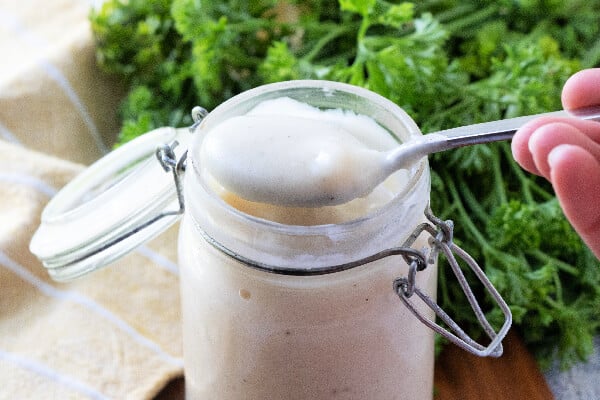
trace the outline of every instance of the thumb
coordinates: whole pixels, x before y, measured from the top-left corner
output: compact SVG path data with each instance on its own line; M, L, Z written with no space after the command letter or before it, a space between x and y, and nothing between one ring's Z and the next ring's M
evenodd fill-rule
M563 144L554 148L548 155L548 162L550 169L550 177L555 191L567 218L584 241L596 256L600 260L600 160L596 159L591 153L579 146Z

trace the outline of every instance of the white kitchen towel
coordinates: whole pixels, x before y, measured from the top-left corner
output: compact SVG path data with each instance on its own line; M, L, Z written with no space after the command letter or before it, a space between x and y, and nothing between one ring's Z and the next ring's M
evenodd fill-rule
M90 163L108 150L118 126L115 116L116 106L122 92L117 82L98 70L95 60L95 50L89 21L90 3L79 0L55 0L48 2L37 0L0 0L0 139L81 163Z
M52 281L39 261L28 251L29 241L39 222L41 211L50 198L89 163L109 150L118 123L115 116L120 90L117 84L98 70L94 60L94 48L88 20L89 3L73 0L45 2L29 0L0 1L0 399L151 399L173 378L182 374L180 311L176 254L176 227L111 266L70 283L57 283Z

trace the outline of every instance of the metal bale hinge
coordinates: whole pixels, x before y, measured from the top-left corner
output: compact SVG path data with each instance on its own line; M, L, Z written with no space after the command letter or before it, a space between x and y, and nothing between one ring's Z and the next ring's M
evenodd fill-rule
M158 161L162 167L166 172L172 172L179 206L178 211L165 212L158 216L158 218L174 214L179 215L183 214L185 207L182 178L187 165L187 160L188 150L186 149L182 156L178 159L175 153L175 148L179 145L179 141L175 141L170 144L165 143L157 147L155 154ZM208 114L207 110L199 106L195 106L192 110L191 115L194 123L188 128L192 134L196 128Z
M465 251L453 242L453 221L444 221L434 216L428 206L425 212L426 217L431 222L421 224L406 241L404 245L410 247L421 233L428 232L431 236L429 242L432 249L428 255L423 254L417 258L408 255L404 256L409 266L408 276L397 278L393 284L393 288L406 307L424 324L451 342L471 353L483 357L487 356L498 357L503 353L502 341L508 332L512 323L512 314L507 304L497 291L474 259ZM486 347L472 338L430 297L416 286L415 282L418 271L423 270L423 261L433 262L439 253L443 254L447 260L482 328L491 341ZM476 276L499 307L504 315L505 319L501 329L496 332L485 316L457 260L456 256L464 262ZM421 313L411 298L415 294L449 329L444 328Z

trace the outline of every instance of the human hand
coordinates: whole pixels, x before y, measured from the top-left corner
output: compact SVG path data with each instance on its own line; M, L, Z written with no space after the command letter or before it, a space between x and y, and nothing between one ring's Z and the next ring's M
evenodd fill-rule
M523 168L532 173L543 176L551 182L558 199L568 220L596 256L600 259L600 123L572 118L545 117L537 119L527 124L517 131L512 142L512 150L514 158ZM600 105L600 69L590 69L576 73L565 83L562 94L562 102L565 110L594 105Z

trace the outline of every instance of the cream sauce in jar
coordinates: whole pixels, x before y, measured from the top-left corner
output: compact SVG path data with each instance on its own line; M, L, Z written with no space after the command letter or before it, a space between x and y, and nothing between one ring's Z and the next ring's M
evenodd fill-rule
M402 305L392 287L395 277L406 276L408 268L402 257L392 257L342 270L312 275L310 270L351 262L401 244L424 219L423 212L429 197L429 176L425 161L418 171L399 171L370 193L344 204L325 207L293 207L251 201L227 190L210 172L210 163L203 165L200 143L192 147L193 173L187 173L185 186L188 209L182 223L179 243L186 384L186 398L227 400L248 399L431 399L433 394L433 332L422 324ZM240 117L282 119L308 118L312 127L321 126L328 129L337 124L358 148L385 150L398 144L388 130L365 115L336 109L322 110L284 96L258 103ZM436 266L432 265L417 275L417 285L435 297ZM289 167L283 158L275 168L286 169L291 176L307 172ZM196 134L204 137L230 118L225 118L205 133L202 124ZM416 249L428 245L424 237L417 240ZM259 265L249 265L245 260L258 261ZM267 156L273 149L262 146ZM276 106L279 102L287 102L286 107Z

